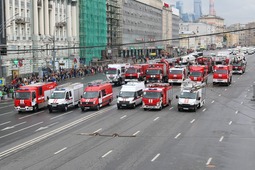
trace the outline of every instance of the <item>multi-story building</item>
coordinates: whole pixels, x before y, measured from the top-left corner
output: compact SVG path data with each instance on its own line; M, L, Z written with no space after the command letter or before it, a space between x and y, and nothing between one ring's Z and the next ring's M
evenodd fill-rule
M246 23L245 29L246 27L245 34L246 38L246 42L245 45L248 46L255 46L255 29L249 29L251 28L255 28L255 22L251 22L247 24Z
M162 16L162 38L163 40L167 40L169 41L164 41L163 43L165 48L173 46L172 45L172 41L169 40L172 39L172 9L166 2L163 7Z
M97 60L102 58L102 53L106 50L107 42L107 31L106 0L80 0L80 14L79 18L80 30L80 55L81 61L82 63L87 65L91 64L91 61Z
M201 0L194 0L194 16L195 20L198 20L202 15L202 7L201 4L202 6L201 2L202 4Z
M171 45L175 47L179 47L179 25L180 21L179 10L173 7L172 8L172 25L171 23L172 27L172 39L173 39L171 43Z
M79 41L78 30L78 1L61 0L57 1L49 0L5 0L5 6L6 24L1 27L6 30L7 38L7 48L8 52L7 56L3 58L3 64L6 68L6 76L17 74L25 74L38 72L40 67L48 66L52 68L57 71L60 66L64 68L71 68L76 63L73 63L75 57L78 57L78 50L69 48L77 46ZM60 49L65 47L65 50Z
M177 1L176 3L176 7L179 11L179 15L182 16L183 12L183 2L181 1Z
M238 24L233 24L227 27L227 30L232 31L234 31L233 34L237 34L239 39L238 38L238 43L237 45L245 46L246 42L246 40L245 31L242 30L246 27L245 26L244 24L236 23Z
M212 25L216 27L215 33L219 33L224 32L225 29L224 20L223 18L213 15L206 15L199 18L199 22L206 23ZM217 47L222 47L223 45L223 36L225 35L221 34L217 34L215 38L215 42Z
M193 49L200 48L209 48L212 44L216 44L216 36L202 36L205 35L212 34L216 32L216 26L212 25L213 24L201 23L180 23L180 36L183 37L188 37L188 35L192 37L193 37L191 42L189 39L189 43L187 46L187 40L183 39L182 39L180 44L185 44L185 46L180 46L186 48L188 47ZM193 38L195 40L193 41ZM194 37L195 36L197 37ZM192 45L191 43L192 42Z
M123 32L122 39L122 44L125 44L121 48L121 56L140 56L145 55L147 56L152 54L158 55L163 47L163 42L153 42L162 39L162 0L122 0L122 13L123 21L122 29L123 27L122 34Z
M121 5L121 0L107 0L107 4L106 2L107 8L107 44L106 55L111 58L113 56L115 57L119 55L119 44L121 44L122 40L122 24Z

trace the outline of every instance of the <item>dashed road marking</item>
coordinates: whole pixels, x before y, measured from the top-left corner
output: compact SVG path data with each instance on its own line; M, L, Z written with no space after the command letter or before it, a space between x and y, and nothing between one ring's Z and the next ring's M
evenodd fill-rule
M224 138L224 136L221 136L220 140L218 141L221 142L222 142Z
M105 154L101 157L103 158L106 157L108 155L113 151L111 150L109 151Z
M176 135L175 138L176 139L182 134L180 133Z
M0 126L5 125L10 123L12 121L8 121L8 122L1 123Z
M121 119L123 119L127 117L127 115L125 115L120 118Z
M239 111L236 111L235 114L238 114Z
M150 161L153 162L160 156L160 153L159 153Z
M193 121L190 121L191 124L195 122L195 119L191 120Z
M213 101L210 103L214 103L214 99Z
M227 91L227 89L224 90Z
M232 121L230 121L229 124L230 126L232 123Z
M221 96L221 94L218 95Z
M152 121L155 121L159 119L159 117L157 117Z
M74 111L71 111L67 112L63 114L50 118L50 120L52 120L62 116L64 116L73 112Z
M172 110L174 108L172 107L168 110Z
M67 147L65 147L63 148L58 151L54 153L55 155L67 149Z
M241 106L243 103L245 102L241 102Z
M204 113L206 110L206 108L204 108L203 111Z
M18 119L23 119L29 117L34 116L40 113L44 112L45 111L42 111L29 115L21 117Z
M102 128L99 129L93 132L94 133L96 133L102 130Z
M207 162L206 165L209 165L211 163L212 159L212 157L210 157Z
M132 135L135 136L139 133L141 132L139 131L136 132Z

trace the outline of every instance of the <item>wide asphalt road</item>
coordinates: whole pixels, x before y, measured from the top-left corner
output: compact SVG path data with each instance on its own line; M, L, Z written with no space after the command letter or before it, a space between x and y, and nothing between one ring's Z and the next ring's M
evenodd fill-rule
M118 169L129 170L133 169L146 170L167 170L171 169L176 170L221 169L229 170L254 169L255 150L253 146L255 142L255 101L250 100L253 94L252 87L255 83L254 71L255 55L246 56L248 63L246 73L242 75L233 75L233 83L229 86L212 86L212 77L210 76L208 85L206 89L206 105L196 112L177 112L177 99L173 100L172 105L165 108L161 111L145 111L139 106L135 109L116 110L116 98L110 106L103 108L99 111L92 111L82 112L77 108L64 113L57 113L49 114L47 110L43 110L39 113L20 115L2 107L0 129L0 159L1 169L32 169L40 169L44 170L51 169L59 169L63 170L76 169L97 170L102 169L109 170ZM174 97L179 91L179 86L173 86ZM120 87L115 87L114 96L118 93Z

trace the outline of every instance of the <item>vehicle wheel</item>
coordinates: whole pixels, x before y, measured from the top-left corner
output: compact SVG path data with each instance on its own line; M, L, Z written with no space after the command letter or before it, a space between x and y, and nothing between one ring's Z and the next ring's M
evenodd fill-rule
M96 107L96 110L99 111L100 110L100 106L99 103Z
M23 112L22 111L18 111L19 114Z
M52 109L50 107L49 109L49 113L52 113Z
M134 110L136 106L135 102L132 107Z
M33 106L33 111L36 112L38 111L38 105L34 105L36 106Z
M178 108L178 111L181 112L183 110L180 108Z
M117 106L117 109L120 109L120 106Z
M144 108L144 111L147 111L147 108Z
M194 112L198 111L197 110L197 106L194 106Z
M81 110L83 112L86 110L84 109L86 108L82 107Z
M66 104L64 107L64 112L67 112L68 108L68 106Z

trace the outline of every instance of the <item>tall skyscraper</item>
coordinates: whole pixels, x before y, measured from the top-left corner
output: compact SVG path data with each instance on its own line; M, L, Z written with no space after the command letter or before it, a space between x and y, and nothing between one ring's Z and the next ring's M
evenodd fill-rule
M209 7L209 13L210 15L214 15L215 17L216 14L214 6L214 0L210 0Z
M176 7L179 11L180 16L182 16L183 12L183 2L181 1L177 1L176 3Z
M194 0L194 14L195 20L196 20L202 16L202 9L201 4L201 0Z

